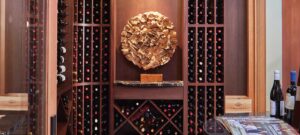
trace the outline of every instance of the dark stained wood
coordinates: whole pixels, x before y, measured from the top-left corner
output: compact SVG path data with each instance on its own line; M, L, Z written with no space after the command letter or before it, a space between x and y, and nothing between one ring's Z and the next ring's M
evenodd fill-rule
M183 87L167 87L163 88L149 87L144 88L138 87L114 86L114 99L150 99L169 100L175 100L173 99L179 100L183 100Z
M149 73L147 74L153 73L158 74L162 73L164 77L164 80L182 80L182 45L181 43L183 35L181 31L182 25L182 19L181 0L153 0L149 1L141 0L117 0L116 3L116 28L115 32L116 36L115 46L116 70L116 80L134 80L136 81L140 79L140 74L143 73ZM137 14L146 12L148 11L157 11L166 16L174 23L175 29L177 33L178 45L175 52L174 56L171 58L170 62L162 66L152 70L146 71L143 70L134 65L125 58L121 52L120 44L120 35L123 28L129 19Z
M283 36L282 41L283 39L282 50L282 59L283 69L282 73L283 85L283 91L285 92L287 88L290 83L290 71L292 70L296 70L298 75L300 64L300 24L300 1L294 0L284 0L282 4L283 8L283 26L282 24L283 30Z
M283 10L282 14L283 20L282 19L283 36L282 41L283 39L282 50L282 59L283 69L282 74L283 84L282 89L284 94L285 93L287 88L290 83L290 75L289 75L291 70L296 70L298 75L299 74L300 62L300 27L300 1L296 0L285 0L283 1L282 2ZM297 128L299 128L299 123L300 119L299 115L295 115L295 117L296 121L294 121L293 126ZM295 109L296 113L294 114L300 114L300 109Z
M25 1L13 0L10 1L5 3L5 60L6 58L5 65L5 80L6 84L5 92L8 93L18 93L27 92L24 88L25 74L25 66L26 56L25 58L26 50L26 46L27 42L25 41L26 37L25 35L26 29L25 7Z
M225 0L224 11L224 15L225 21L224 19L225 38L225 42L224 46L225 50L225 59L224 63L225 63L224 67L225 95L247 95L247 38L247 0Z

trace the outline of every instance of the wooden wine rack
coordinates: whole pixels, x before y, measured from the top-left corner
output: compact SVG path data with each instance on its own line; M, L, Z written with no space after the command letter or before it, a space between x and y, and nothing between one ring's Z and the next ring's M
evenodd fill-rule
M162 10L166 15L175 20L175 27L178 32L178 38L179 42L178 47L171 61L164 66L146 73L163 73L165 82L168 86L154 85L147 86L138 83L138 75L145 72L129 64L120 51L119 36L122 23L127 21L127 15L115 15L121 12L116 10L118 0L74 0L71 4L72 9L67 10L68 14L73 15L69 21L71 27L72 39L72 58L66 57L72 60L72 64L68 65L67 69L72 69L72 80L71 87L63 88L72 90L60 92L58 116L65 113L68 118L69 127L68 132L75 135L102 134L162 134L203 134L204 130L208 129L213 132L219 130L214 127L203 128L206 122L216 117L224 114L224 14L224 0L191 0L178 2L181 8L175 8L171 9L159 4L153 7L144 6L149 10ZM131 11L125 7L121 6L123 12L127 12L132 16L133 12L141 13L137 10ZM134 4L133 1L126 1L126 3ZM176 15L173 10L179 10ZM130 82L135 82L135 84L130 85ZM120 82L127 85L119 85ZM69 116L67 111L71 111ZM167 112L172 109L171 113ZM170 3L175 3L167 0Z
M73 89L72 94L73 100L73 108L72 112L73 116L73 135L83 135L92 134L96 135L105 134L109 134L109 129L110 87L109 79L110 67L110 0L74 0L74 16L73 29L74 33L73 56Z
M224 0L188 0L188 18L188 23L187 27L188 31L187 37L188 43L188 89L188 134L203 134L205 130L210 130L206 132L217 132L215 126L203 128L204 124L216 117L224 114L224 16Z
M181 123L183 120L183 116L182 118L183 112L182 101L178 100L168 100L170 101L164 100L116 100L114 107L114 134L165 134L163 133L172 134L183 134L183 124Z
M25 65L28 69L26 73L26 89L28 89L28 102L29 100L28 108L29 112L28 113L29 124L28 133L31 133L33 135L41 134L43 131L39 127L44 124L42 118L44 113L40 110L44 106L43 102L44 84L43 79L44 81L45 74L43 73L45 66L44 60L45 54L45 42L44 38L45 28L45 23L43 19L45 16L42 11L45 3L41 1L35 0L29 0L26 5L27 15L28 29L27 33L28 37L26 37L28 45L26 49L28 50L26 54L28 59L27 60L28 65Z
M67 52L66 51L67 42L66 40L70 34L67 32L66 27L68 25L66 20L68 15L67 14L66 9L67 11L67 4L65 0L59 0L58 3L58 20L57 27L58 25L57 36L58 40L57 41L57 70L58 68L57 78L58 84L60 84L66 81L66 73L63 69L63 67L66 67L65 56Z

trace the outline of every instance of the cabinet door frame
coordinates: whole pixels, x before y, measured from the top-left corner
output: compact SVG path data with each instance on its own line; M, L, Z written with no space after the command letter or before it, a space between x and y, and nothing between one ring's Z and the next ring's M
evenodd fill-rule
M248 15L247 20L248 42L248 63L247 67L248 72L247 76L248 82L247 87L248 95L247 93L248 98L252 99L252 107L253 113L261 113L266 112L266 13L266 0L248 0L248 6L247 13Z

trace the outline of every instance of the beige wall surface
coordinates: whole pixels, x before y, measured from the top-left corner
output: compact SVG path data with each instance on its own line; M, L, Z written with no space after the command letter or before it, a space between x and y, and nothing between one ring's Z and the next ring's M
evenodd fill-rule
M270 105L270 92L273 84L274 76L274 70L280 70L282 73L282 0L266 0L266 84L266 107L267 111L269 111Z

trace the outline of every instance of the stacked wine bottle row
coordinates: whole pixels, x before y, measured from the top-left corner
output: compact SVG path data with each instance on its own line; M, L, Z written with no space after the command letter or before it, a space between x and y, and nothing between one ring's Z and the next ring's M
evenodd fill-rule
M223 27L216 27L218 28L210 27L206 28L204 27L200 27L196 29L195 27L189 27L188 30L188 81L191 83L195 83L197 79L197 83L206 83L204 82L213 83L224 83L224 41L223 36L224 32Z
M132 134L172 134L176 135L183 134L183 112L182 101L176 100L116 100L114 108L114 134L118 135L119 134L129 133Z
M75 83L90 82L109 82L109 56L110 34L110 27L106 26L102 27L98 26L91 27L93 26L74 26L75 41L73 55L73 70L78 71L73 73L73 79ZM101 36L102 42L100 39Z
M193 86L189 86L188 89L188 134L192 135L197 134L203 134L205 121L206 122L207 122L211 120L216 116L220 116L224 114L224 87L222 86L197 86L199 87ZM205 127L206 130L210 129L210 127ZM217 129L213 129L211 130L215 130Z
M210 83L214 82L214 65L215 57L214 40L214 28L210 27L208 28L207 29L207 82L211 82Z
M198 21L198 24L215 24L215 23L219 24L223 24L224 22L224 0L189 0L188 3L188 23L191 24L196 24Z
M58 30L57 35L58 39L57 52L57 79L59 84L65 81L66 80L66 76L65 74L66 70L65 59L65 55L67 50L66 49L66 44L67 44L65 39L67 35L66 30L66 25L68 25L66 19L67 15L66 11L67 5L65 1L66 0L59 0L58 3Z
M109 112L106 110L109 110L109 85L86 85L84 86L78 86L73 88L73 101L73 130L74 130L73 134L82 135L90 134L97 135L104 134L108 134L109 129L108 125L109 121Z
M216 30L216 41L217 39L216 44L216 80L219 84L220 83L224 82L224 35L223 37L224 33L224 28L222 27L217 27Z
M196 40L195 42L196 38L196 33L195 35L196 29L193 27L189 27L188 30L188 81L191 82L195 82L196 75L195 71L197 70L195 70L196 56L195 58L196 50ZM203 79L202 77L201 79Z
M43 38L44 34L44 30L42 8L43 2L36 0L29 0L26 8L28 14L27 18L29 22L27 32L29 36L27 40L28 44L27 48L27 64L28 62L27 69L27 74L26 78L28 91L28 99L29 103L28 108L29 112L28 113L29 123L28 128L28 132L34 135L41 133L41 130L38 128L41 123L40 119L42 114L39 110L42 108L41 101L43 85L42 83L43 71L45 66L44 61L44 42Z
M65 123L71 120L70 117L72 115L70 115L72 108L71 110L72 106L72 99L70 98L72 93L71 89L70 91L69 89L68 91L59 96L58 103L57 118L57 122L60 123ZM68 130L70 130L69 128Z
M74 3L74 10L75 8L74 17L74 22L76 23L95 24L110 24L110 0L75 0ZM102 12L101 10L102 8Z
M73 99L73 134L82 135L86 135L91 134L96 135L109 134L109 99L110 87L109 83L110 49L110 0L74 0L74 21L73 62L73 93L72 91Z
M209 24L213 24L215 19L214 16L214 8L215 10L214 5L214 0L207 0L207 7L206 5L207 9L206 7L207 11L206 9L207 14L207 18L205 19L207 19L207 23Z
M209 127L209 126L204 127L205 123L209 122L215 118L215 116L219 116L224 114L224 43L224 0L188 0L188 25L187 29L188 33L187 38L188 52L188 93L188 133L189 135L200 134L204 134L204 130L217 131L216 126Z
M205 2L206 4L205 0L198 0L198 19L197 19L199 24L204 24L205 22L205 12L206 14L205 9Z
M216 0L216 20L217 24L223 24L224 22L224 0Z

